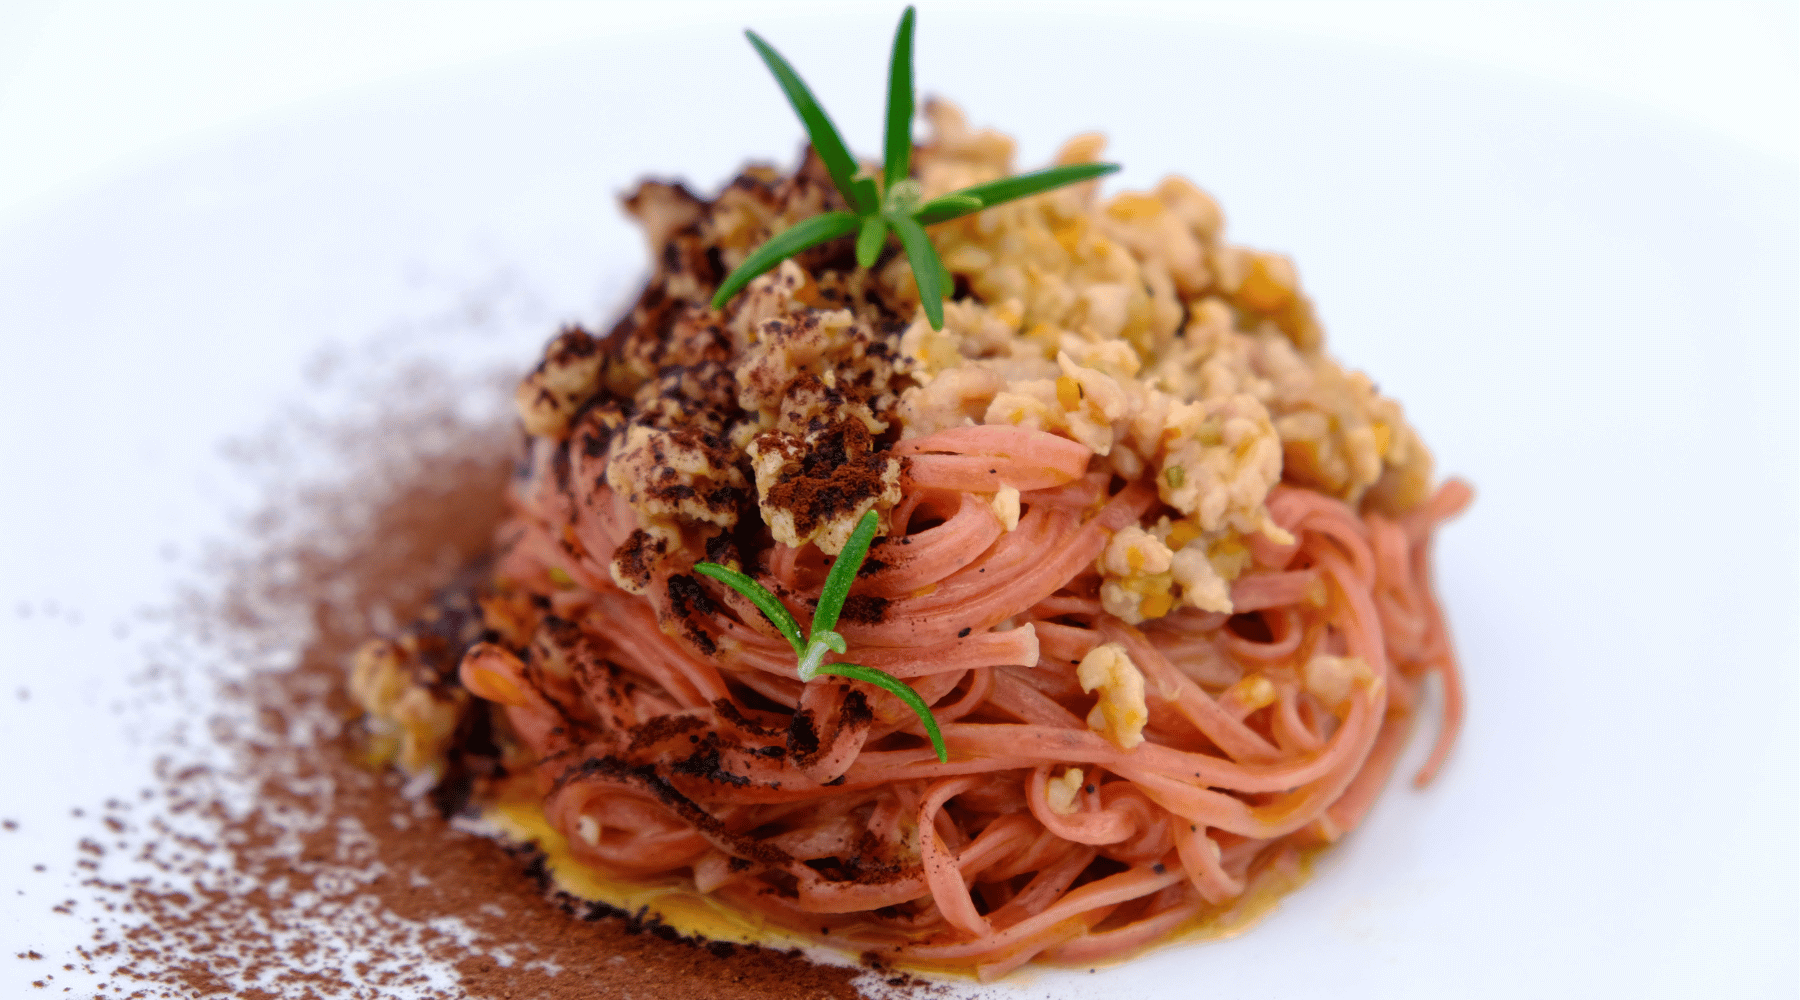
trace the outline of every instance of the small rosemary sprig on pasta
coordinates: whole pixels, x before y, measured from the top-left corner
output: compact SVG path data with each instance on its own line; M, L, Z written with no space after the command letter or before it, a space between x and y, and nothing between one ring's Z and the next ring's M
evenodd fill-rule
M812 144L850 210L829 212L803 221L772 237L725 278L712 300L713 309L721 308L750 281L792 256L819 244L856 233L856 260L863 269L874 265L890 234L897 236L912 268L922 307L933 330L943 328L943 301L954 289L954 280L922 228L954 219L999 204L1118 171L1117 164L1101 163L1065 165L979 184L926 201L918 181L910 178L914 103L912 40L915 12L909 5L900 20L891 54L886 120L885 162L879 179L862 174L836 128L792 67L752 30L745 33L779 83L803 123Z
M883 671L858 664L823 661L827 652L845 654L847 646L842 636L833 631L856 576L867 555L877 527L878 517L872 509L863 517L830 568L817 603L808 636L803 641L797 623L777 597L749 576L713 562L697 562L693 570L730 586L752 602L790 643L799 659L798 674L804 684L819 675L834 675L872 684L895 695L918 715L941 762L947 762L947 752L939 727L923 699L908 684Z

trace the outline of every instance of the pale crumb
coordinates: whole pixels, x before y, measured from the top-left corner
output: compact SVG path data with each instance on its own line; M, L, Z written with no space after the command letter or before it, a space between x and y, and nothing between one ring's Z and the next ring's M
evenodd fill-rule
M1220 701L1231 701L1241 708L1244 714L1248 714L1273 703L1277 697L1276 687L1270 679L1261 673L1255 673L1245 677L1228 689L1222 697Z
M410 682L404 667L405 653L396 643L385 639L373 639L364 643L354 654L349 688L354 699L366 710L376 716L390 717L394 706Z
M601 825L592 815L582 814L577 821L577 835L590 846L596 846L600 843Z
M1100 697L1087 719L1090 729L1101 733L1122 749L1131 750L1144 741L1142 732L1148 718L1143 675L1121 644L1107 643L1095 648L1084 657L1077 669L1077 678L1084 692L1100 691Z
M1003 484L990 500L990 504L1005 530L1009 532L1017 528L1020 516L1020 493L1015 487Z
M1318 698L1326 707L1334 710L1351 696L1359 684L1366 686L1374 681L1374 674L1361 658L1318 655L1309 660L1304 670L1303 681L1308 692Z
M1174 555L1162 539L1136 525L1129 525L1114 534L1096 564L1096 568L1102 575L1101 599L1106 611L1131 624L1164 616L1175 607L1176 595L1170 590L1175 581L1171 568Z
M571 416L599 387L602 354L592 336L578 329L570 329L553 339L547 347L544 358L533 372L522 381L515 394L515 406L528 433L559 439L567 434Z
M1077 798L1084 781L1084 772L1081 768L1070 767L1065 769L1061 775L1050 778L1047 783L1046 799L1051 810L1058 815L1070 815L1076 812L1078 808Z

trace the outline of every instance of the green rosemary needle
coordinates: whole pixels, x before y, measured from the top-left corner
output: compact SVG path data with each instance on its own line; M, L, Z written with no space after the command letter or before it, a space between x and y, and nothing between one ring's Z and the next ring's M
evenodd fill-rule
M864 515L829 569L807 636L803 640L796 622L777 597L747 575L713 562L697 562L694 571L726 584L750 600L791 644L799 660L797 671L803 684L820 675L833 675L868 683L894 694L918 716L940 761L947 762L947 751L938 725L925 701L905 682L881 670L853 663L823 663L826 653L845 654L847 647L843 638L834 629L850 590L867 555L879 522L873 509Z
M943 300L954 292L955 278L943 263L923 229L997 205L1117 171L1117 164L1097 163L1065 165L980 184L922 202L918 181L911 179L911 126L915 107L913 73L914 8L908 6L899 21L891 53L885 127L885 160L879 180L863 175L833 123L797 73L776 50L751 30L745 33L801 119L813 146L848 208L808 219L772 237L735 268L718 288L710 304L718 310L755 278L797 253L855 232L857 265L868 269L878 260L890 234L898 238L910 264L928 322L935 329L943 329Z

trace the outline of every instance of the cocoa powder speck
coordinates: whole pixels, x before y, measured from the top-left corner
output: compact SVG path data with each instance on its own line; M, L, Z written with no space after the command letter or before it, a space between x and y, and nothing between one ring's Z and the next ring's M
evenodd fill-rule
M177 727L162 744L154 788L103 803L73 858L78 895L49 908L44 920L80 920L92 930L71 956L22 952L19 982L57 994L103 997L424 998L724 997L853 998L862 986L881 995L941 991L905 976L811 963L796 953L683 938L645 915L622 915L558 895L545 885L536 853L462 831L393 772L368 766L344 686L346 654L370 634L395 630L426 606L432 592L485 552L499 518L515 432L500 418L470 418L465 394L491 392L503 401L505 379L458 380L426 366L355 386L372 404L343 420L314 412L233 450L241 467L262 479L269 498L244 535L217 553L212 580L183 599L173 618L187 642L187 663L158 662L141 680L162 687L204 725ZM313 457L298 474L290 460L297 448Z

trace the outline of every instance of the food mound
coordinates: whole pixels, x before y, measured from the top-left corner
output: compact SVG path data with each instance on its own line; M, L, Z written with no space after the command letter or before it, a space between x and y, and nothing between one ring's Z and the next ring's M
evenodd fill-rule
M1430 537L1471 495L1456 481L1433 488L1431 457L1395 402L1324 354L1323 333L1287 259L1226 244L1216 203L1183 179L1103 199L1090 181L934 225L930 238L955 281L941 331L927 323L907 259L891 247L864 269L847 237L808 250L758 278L719 311L708 304L725 275L770 237L844 203L813 154L792 176L752 166L709 203L680 186L647 181L624 204L644 227L656 273L608 335L565 328L516 394L526 437L506 522L459 626L371 642L357 656L351 688L408 770L481 805L535 804L575 862L607 877L681 884L779 928L891 962L1000 975L1032 959L1081 964L1129 952L1226 912L1260 884L1295 879L1305 853L1353 830L1393 770L1429 674L1441 676L1447 719L1420 782L1443 762L1461 711L1453 653L1428 581ZM917 716L889 691L836 676L803 683L784 635L741 593L693 570L703 560L743 572L804 619L834 557L869 511L879 526L836 625L852 660L902 678L930 706L949 753L940 763ZM925 110L934 134L912 159L925 198L1011 174L1012 142L937 101ZM1087 135L1065 145L1059 163L1093 161L1102 141Z

